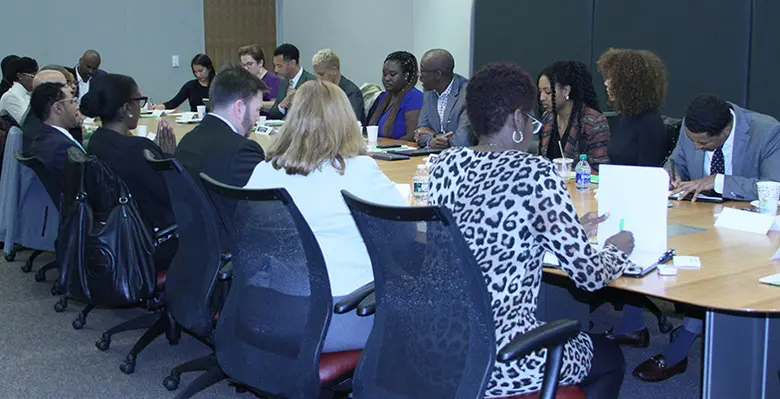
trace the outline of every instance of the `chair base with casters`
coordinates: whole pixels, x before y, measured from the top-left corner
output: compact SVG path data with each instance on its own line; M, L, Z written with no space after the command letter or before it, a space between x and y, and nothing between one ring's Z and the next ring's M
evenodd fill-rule
M46 282L46 272L53 269L58 269L58 265L56 261L52 261L41 267L36 273L34 278L36 282ZM28 260L30 263L30 268L32 267L32 263Z
M28 273L31 272L34 260L41 254L45 251L39 250L34 250L21 268L24 273ZM15 257L15 250L11 255L10 261L8 258L9 255L6 255L6 260L12 262Z
M134 372L138 355L150 344L158 337L164 334L171 345L175 345L179 343L181 335L181 330L172 319L168 313L164 311L150 313L124 322L105 331L100 339L95 344L98 349L102 351L108 350L110 346L112 336L117 333L127 331L142 329L146 328L147 330L136 342L127 355L124 362L120 364L120 370L126 374L130 374Z

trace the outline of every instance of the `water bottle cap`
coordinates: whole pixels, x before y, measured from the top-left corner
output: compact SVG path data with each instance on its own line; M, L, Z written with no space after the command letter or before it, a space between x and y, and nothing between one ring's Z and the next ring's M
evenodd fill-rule
M585 154L580 154L579 159L581 160L585 160L587 159L587 155Z

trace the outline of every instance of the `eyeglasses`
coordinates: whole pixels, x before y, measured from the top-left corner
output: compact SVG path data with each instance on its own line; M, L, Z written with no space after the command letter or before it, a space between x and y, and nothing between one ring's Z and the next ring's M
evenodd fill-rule
M144 96L140 97L134 98L130 98L130 101L139 101L139 105L140 107L144 107L148 101L148 97Z
M533 134L537 134L542 129L543 125L543 123L537 119L532 115L530 113L526 113L526 115L531 121Z
M35 75L30 73L21 73L21 75L27 77L31 79L34 79Z

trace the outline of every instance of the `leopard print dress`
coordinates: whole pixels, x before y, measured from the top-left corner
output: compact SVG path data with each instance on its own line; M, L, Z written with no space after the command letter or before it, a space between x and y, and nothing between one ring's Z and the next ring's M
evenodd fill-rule
M454 148L444 152L432 162L429 196L431 203L444 206L451 210L483 273L490 292L498 348L505 346L515 337L542 324L536 317L537 299L542 278L542 261L545 250L558 256L561 267L579 288L590 291L600 289L622 274L628 262L625 254L610 244L601 251L591 246L579 221L565 185L549 161L541 157L517 151L481 152L465 148ZM505 397L538 391L541 387L546 351L541 350L512 363L496 363L486 392L485 398ZM581 333L565 345L561 381L563 385L577 384L584 379L590 368L593 355L591 339L585 334Z

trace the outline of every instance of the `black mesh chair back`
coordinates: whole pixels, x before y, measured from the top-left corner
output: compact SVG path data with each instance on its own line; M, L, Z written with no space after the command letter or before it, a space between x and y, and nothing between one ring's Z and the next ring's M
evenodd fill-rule
M39 157L35 156L25 157L19 150L15 154L15 158L22 164L31 168L41 182L52 201L59 211L60 210L63 185L62 177L55 171L48 168Z
M682 119L676 118L666 117L662 118L665 127L666 133L666 152L664 162L659 166L663 167L666 162L671 156L675 148L678 141L680 132L682 125Z
M320 393L319 356L331 317L332 299L327 269L319 246L310 228L286 190L282 189L251 190L224 185L201 173L204 186L220 195L239 201L233 228L234 249L233 256L234 273L231 288L220 316L214 338L216 353L220 366L231 379L277 397L292 398L318 398Z
M176 221L179 247L168 270L165 287L167 312L183 327L198 336L209 337L213 330L213 313L211 301L222 257L214 207L200 188L176 159L156 159L149 150L144 150L144 156L154 170L162 174L169 192Z
M347 192L341 191L368 250L373 267L375 282L376 310L373 328L353 379L354 396L359 398L393 399L410 398L473 399L482 397L496 357L496 339L489 296L482 273L450 212L443 207L422 207L406 208L382 206L365 202Z

